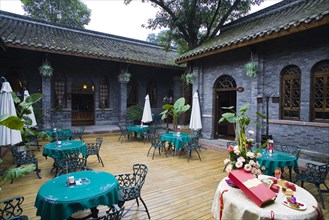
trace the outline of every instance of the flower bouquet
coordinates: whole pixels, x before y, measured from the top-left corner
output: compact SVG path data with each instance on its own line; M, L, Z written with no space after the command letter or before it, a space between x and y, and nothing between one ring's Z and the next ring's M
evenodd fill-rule
M249 103L242 106L239 110L240 114L236 114L235 112L228 112L224 113L219 121L219 123L226 121L233 123L236 135L235 141L237 142L235 146L232 145L228 146L229 158L224 160L225 168L225 172L230 172L234 169L243 169L255 175L259 175L263 172L256 158L262 156L259 152L261 149L267 146L267 141L253 152L252 147L254 144L254 139L251 137L255 134L253 130L249 130L248 133L249 137L247 139L246 130L250 122L250 118L246 114L246 113L250 105ZM264 118L266 117L257 112L258 117ZM225 109L233 109L233 107L229 107Z

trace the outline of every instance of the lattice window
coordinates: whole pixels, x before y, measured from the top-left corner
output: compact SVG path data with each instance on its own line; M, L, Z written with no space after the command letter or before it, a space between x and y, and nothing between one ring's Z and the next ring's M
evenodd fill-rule
M127 107L129 107L133 105L138 105L138 84L133 75L132 77L128 83L127 86Z
M236 89L236 85L235 81L231 76L225 75L223 76L221 76L216 83L216 88L222 90L232 89Z
M154 80L150 80L152 81L149 81L147 87L147 91L146 91L150 98L150 104L152 108L156 108L157 106L157 86L155 81Z
M328 60L317 63L312 69L312 100L311 98L312 106L312 121L327 122L329 121L329 60Z
M283 69L281 73L281 86L282 90L281 101L281 118L284 119L291 119L298 120L300 117L300 102L301 80L301 72L298 66L288 66Z
M64 75L60 73L56 73L56 74L53 79L55 80L53 82L54 90L53 94L54 100L53 106L56 108L60 108L61 109L66 107L66 80Z
M101 108L109 108L109 87L107 79L104 79L100 84L99 95L100 99L99 106Z

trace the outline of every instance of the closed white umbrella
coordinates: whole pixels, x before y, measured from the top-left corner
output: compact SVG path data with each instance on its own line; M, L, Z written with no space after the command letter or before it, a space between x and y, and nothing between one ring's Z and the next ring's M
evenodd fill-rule
M193 130L197 130L202 128L201 115L199 100L198 94L196 91L193 96L192 107L191 115L190 119L190 123L189 128Z
M25 116L29 117L32 121L32 124L27 127L35 127L37 125L35 116L34 111L32 105L29 107L29 110L32 112L28 115ZM25 90L24 93L24 100L28 97L30 96L28 90Z
M12 116L17 116L16 114L16 110L12 96L11 91L12 93L12 89L9 83L9 82L6 81L2 83L2 86L0 92L0 115L7 114L14 115ZM18 143L22 142L22 138L20 130L16 130L10 129L4 126L0 126L0 146L14 145Z
M145 100L145 102L143 112L142 121L143 123L152 122L153 119L152 118L151 108L150 104L149 95L146 95Z

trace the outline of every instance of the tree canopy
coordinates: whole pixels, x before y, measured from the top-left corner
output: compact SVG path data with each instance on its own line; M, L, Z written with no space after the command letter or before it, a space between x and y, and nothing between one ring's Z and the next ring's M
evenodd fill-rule
M90 22L91 11L84 3L79 0L46 0L48 1L42 0L21 0L23 7L24 11L26 12L29 17L41 19L49 22L68 25L69 26L82 28Z
M212 39L220 33L220 29L228 22L235 20L247 14L250 10L252 5L258 5L265 0L147 0L155 7L159 7L159 10L155 18L150 18L144 27L151 29L159 29L163 28L169 30L165 37L168 37L167 42L171 39L175 40L180 46L181 42L180 43L176 41L178 39L184 40L183 46L185 44L189 50L196 48L208 40ZM127 5L133 0L124 0Z

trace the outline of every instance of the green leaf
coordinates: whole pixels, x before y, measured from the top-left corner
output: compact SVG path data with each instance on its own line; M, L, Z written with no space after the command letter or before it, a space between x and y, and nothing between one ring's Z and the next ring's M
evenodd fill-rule
M24 121L21 121L18 117L7 114L3 114L5 115L0 115L0 125L5 126L11 129L20 130L22 129L24 125Z
M36 169L36 166L33 164L27 164L29 165L24 165L19 167L11 168L8 169L5 173L3 177L4 180L10 181L16 178L24 176L32 172Z
M240 111L241 113L245 113L249 107L251 105L248 103L244 104L246 105L241 106Z
M261 112L256 112L256 115L261 118L266 119L266 116L260 113Z

